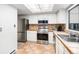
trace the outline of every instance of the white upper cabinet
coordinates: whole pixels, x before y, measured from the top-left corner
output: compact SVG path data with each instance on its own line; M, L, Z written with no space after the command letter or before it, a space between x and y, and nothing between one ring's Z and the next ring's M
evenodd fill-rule
M52 14L54 15L50 15L46 16L48 17L48 23L51 24L55 24L56 22L56 14Z
M66 23L67 21L66 15L67 17L67 15L65 10L62 9L61 8L57 14L42 14L30 15L25 16L26 19L29 19L29 24L38 24L38 20L48 20L48 24L52 24L61 23Z
M29 15L25 17L29 20L29 24L38 24L38 23L37 19L36 21L37 17L33 15Z
M29 19L29 24L38 24L38 20L48 20L48 23L51 24L56 23L56 14L38 14L40 15L36 14L38 15L29 15L25 17L28 19Z
M57 15L56 19L57 17L56 23L66 23L67 20L66 15L66 11L62 9L58 11Z

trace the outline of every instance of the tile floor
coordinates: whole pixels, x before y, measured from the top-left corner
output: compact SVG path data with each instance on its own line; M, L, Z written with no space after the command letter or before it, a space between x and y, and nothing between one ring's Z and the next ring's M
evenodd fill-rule
M35 43L33 42L29 42L23 43L19 42L18 45L17 54L55 54L55 49L53 44L47 44L49 45Z

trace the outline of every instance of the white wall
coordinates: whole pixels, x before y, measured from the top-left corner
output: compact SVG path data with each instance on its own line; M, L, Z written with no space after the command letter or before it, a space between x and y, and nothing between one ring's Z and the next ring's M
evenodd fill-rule
M55 23L56 23L56 14L38 14L40 15L36 14L38 15L29 15L25 17L28 19L29 19L29 23L32 24L38 24L38 20L48 20L48 21L50 24Z
M0 53L9 53L16 49L17 47L17 10L14 8L8 5L0 5L0 27L2 27L2 32L0 32ZM15 23L16 27L14 29L14 25Z

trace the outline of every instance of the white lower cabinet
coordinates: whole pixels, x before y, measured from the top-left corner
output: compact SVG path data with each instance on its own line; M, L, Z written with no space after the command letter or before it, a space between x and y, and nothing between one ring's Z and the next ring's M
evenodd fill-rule
M70 53L65 47L64 50L64 54L70 54Z
M27 41L37 41L37 31L27 31ZM53 38L53 32L48 32L48 39L49 43L53 43L52 44L54 43Z
M53 36L53 32L49 32L48 35L48 39L49 43L53 43L52 44L54 43Z
M68 50L67 51L67 47L66 49L65 46L61 43L60 39L55 36L56 42L56 54L70 54Z
M63 54L64 52L64 48L62 44L56 36L56 54Z
M27 31L27 41L37 41L37 31Z

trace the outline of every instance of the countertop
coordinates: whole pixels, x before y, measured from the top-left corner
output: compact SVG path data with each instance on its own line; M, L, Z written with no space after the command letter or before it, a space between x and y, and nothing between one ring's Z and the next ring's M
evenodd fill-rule
M53 31L54 34L63 42L67 49L69 49L69 51L73 54L79 54L79 42L69 42L64 40L59 36L58 35L58 34L69 35L68 33L64 32Z

